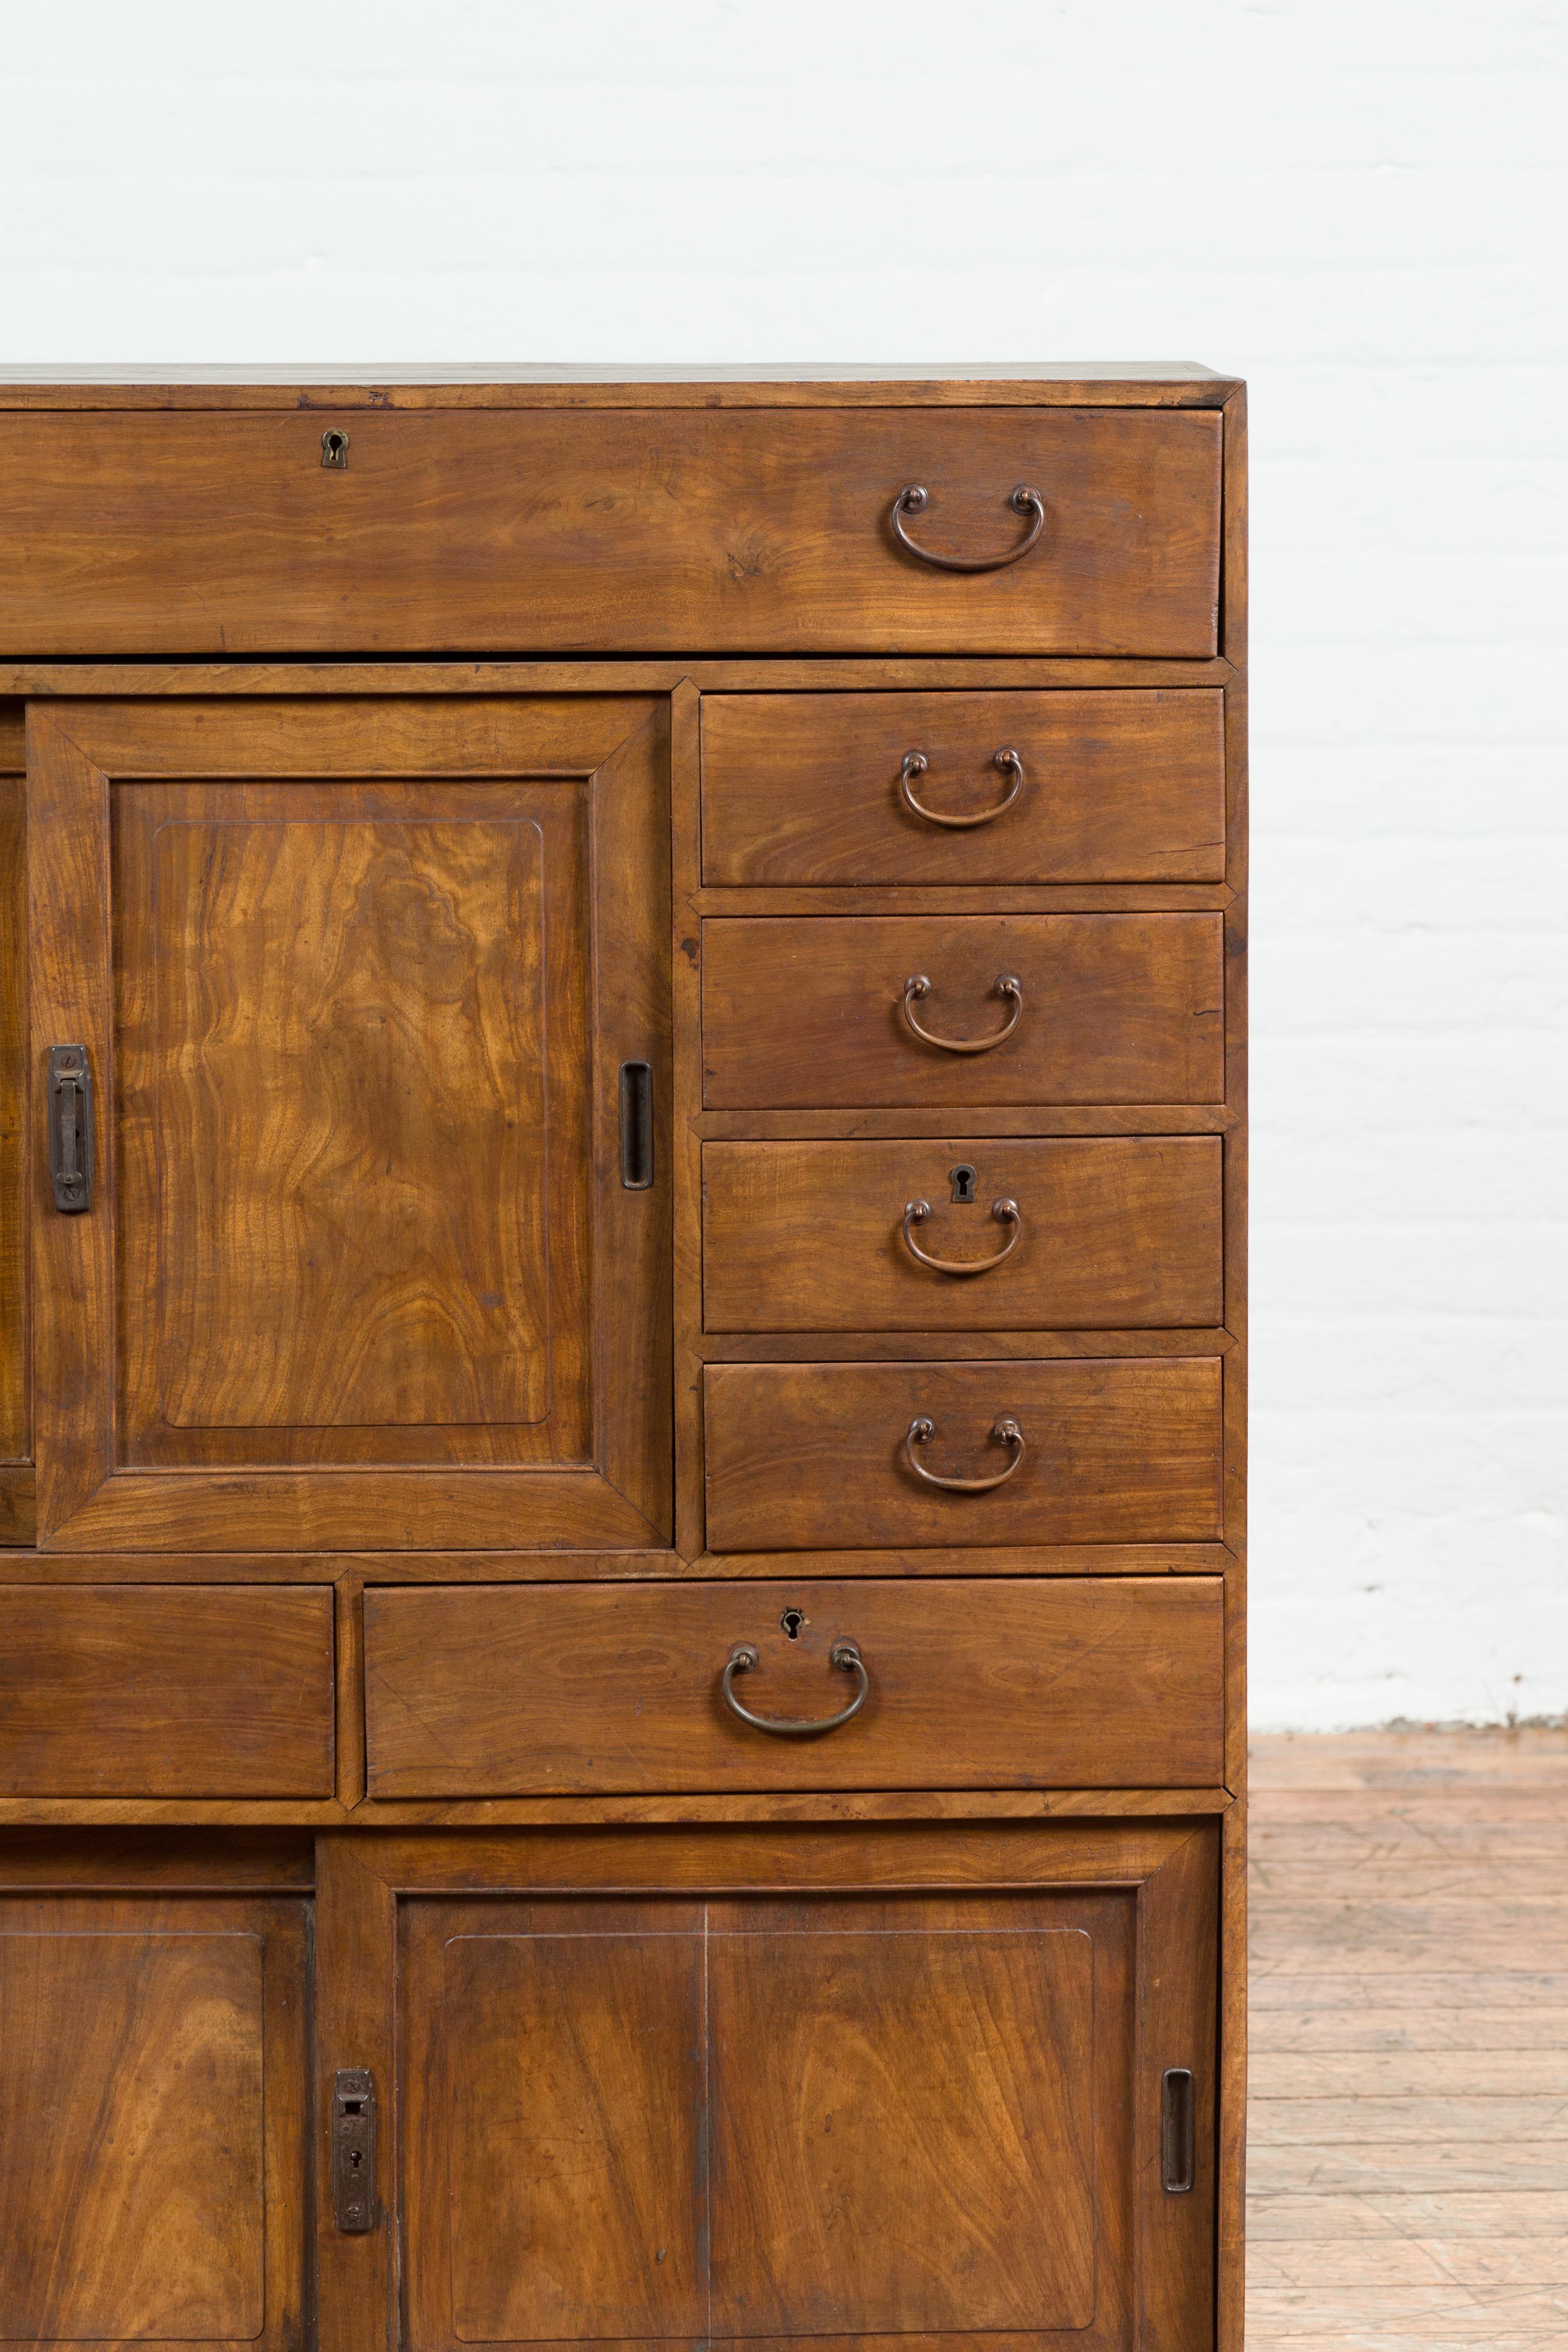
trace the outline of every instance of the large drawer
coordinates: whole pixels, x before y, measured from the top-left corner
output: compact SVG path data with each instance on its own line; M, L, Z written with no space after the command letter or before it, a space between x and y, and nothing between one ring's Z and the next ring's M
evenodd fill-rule
M1205 1541L1221 1537L1222 1359L1204 1357L960 1362L708 1365L704 1372L707 1542L714 1552L824 1548Z
M714 1108L1208 1103L1223 1100L1223 917L1211 912L998 916L719 918L702 926L705 1103ZM960 1049L984 1039L1000 1040L980 1051Z
M706 696L702 704L703 876L708 885L923 885L1222 881L1226 849L1223 698L1218 689L1129 690Z
M0 1585L0 1793L6 1796L166 1798L329 1798L334 1792L333 1595L329 1588Z
M1199 1786L1221 1780L1221 1584L1217 1578L863 1580L611 1586L368 1589L364 1599L368 1783L371 1799L803 1789ZM775 1736L742 1722L723 1697L724 1671L738 1646L750 1645L757 1662L731 1678L735 1699L761 1718L816 1719L843 1711L860 1686L853 1670L835 1667L831 1653L846 1640L860 1653L868 1695L854 1717L817 1737Z
M332 651L888 651L1210 656L1216 650L1220 532L1220 419L1218 411L816 409L708 412L639 411L632 393L621 411L37 413L0 417L0 652L20 656ZM1019 546L1030 523L1010 503L1021 484L1040 493L1045 527L1022 560L981 573L940 570L899 544L891 525L894 500L915 484L929 495L905 530L937 555L994 557ZM347 435L342 468L322 466L324 432Z
M704 1319L710 1332L1140 1328L1215 1326L1223 1318L1222 1141L1215 1136L1051 1139L958 1139L877 1141L709 1142L703 1147Z

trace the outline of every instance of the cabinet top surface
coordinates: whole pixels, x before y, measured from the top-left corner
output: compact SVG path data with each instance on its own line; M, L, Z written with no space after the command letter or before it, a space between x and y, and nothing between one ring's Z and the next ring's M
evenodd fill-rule
M125 365L59 367L15 364L0 368L0 408L161 406L479 405L728 405L985 404L1085 401L1120 404L1219 405L1239 381L1190 362L1082 362L702 365L529 364L270 366Z

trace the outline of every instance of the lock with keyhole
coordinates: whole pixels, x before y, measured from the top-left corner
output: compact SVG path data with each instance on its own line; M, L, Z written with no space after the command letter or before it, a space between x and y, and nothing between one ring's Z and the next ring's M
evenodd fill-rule
M977 1196L977 1173L974 1166L967 1163L959 1163L950 1170L951 1202L957 1204L973 1204Z
M372 2074L363 2068L343 2068L335 2071L329 2127L333 2204L336 2227L346 2233L363 2233L375 2228L378 2216L376 2174L377 2105Z
M340 428L329 428L323 432L321 438L321 465L325 469L347 470L350 437L347 432Z

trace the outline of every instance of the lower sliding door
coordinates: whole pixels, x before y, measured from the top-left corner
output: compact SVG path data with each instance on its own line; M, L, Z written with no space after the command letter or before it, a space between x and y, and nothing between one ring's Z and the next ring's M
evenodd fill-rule
M332 2352L400 2342L414 2352L455 2352L458 2346L796 2344L988 2347L1201 2347L1212 2344L1216 1836L1201 1825L1142 1823L1089 1829L1034 1825L324 1838L319 1852L319 2089L329 2102L345 2066L370 2071L378 2103L378 2228L340 2229L322 2138L321 2341Z
M308 1901L280 1895L46 1891L0 1894L0 2339L42 2346L178 2344L294 2352L309 2338ZM67 1863L67 1866L113 1876L110 1855ZM26 1875L26 1854L6 1850L7 1875Z

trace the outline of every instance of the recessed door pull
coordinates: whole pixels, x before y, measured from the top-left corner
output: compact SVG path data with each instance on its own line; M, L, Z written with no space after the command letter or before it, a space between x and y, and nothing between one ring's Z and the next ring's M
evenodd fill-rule
M1194 2187L1195 2152L1194 2076L1190 2068L1166 2068L1162 2078L1162 2183L1165 2192L1176 2194L1189 2192Z
M92 1085L87 1048L82 1043L50 1047L48 1067L49 1158L55 1205L61 1213L79 1213L90 1208L93 1174Z
M653 1184L653 1118L652 1068L647 1061L632 1060L621 1064L620 1079L621 1144L621 1182L625 1189L648 1189Z
M367 2069L349 2068L336 2070L330 2123L331 2176L335 2222L340 2231L351 2233L371 2231L377 2221L376 2172L376 2101L371 2073Z

